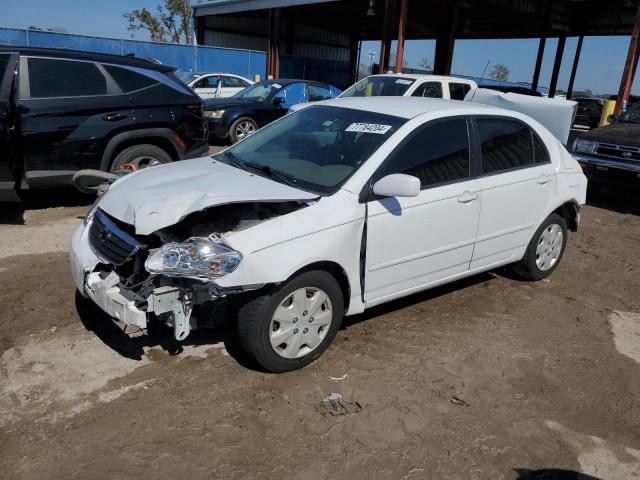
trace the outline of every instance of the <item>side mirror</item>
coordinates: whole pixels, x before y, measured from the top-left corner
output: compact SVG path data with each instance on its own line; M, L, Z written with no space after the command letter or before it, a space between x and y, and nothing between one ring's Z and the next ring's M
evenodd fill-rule
M395 197L416 197L420 193L421 185L420 180L416 177L404 174L390 174L377 181L373 187L373 193L380 196Z
M607 117L607 121L610 123L615 123L618 119L617 115L611 114Z
M285 103L285 99L282 97L274 97L272 101L272 104L276 106L279 106Z

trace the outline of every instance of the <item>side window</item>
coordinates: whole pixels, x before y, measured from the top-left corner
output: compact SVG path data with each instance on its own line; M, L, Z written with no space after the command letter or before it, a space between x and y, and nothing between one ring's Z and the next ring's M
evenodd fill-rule
M194 88L217 88L218 80L219 76L211 76L200 79L194 86Z
M245 88L251 85L250 83L242 79L238 79L239 83L242 85L239 85L243 88Z
M281 104L281 108L289 109L293 105L299 103L303 103L307 101L306 98L305 84L301 83L293 83L283 88L275 97L283 98L284 102Z
M534 164L532 133L528 126L514 120L490 118L477 118L477 124L481 146L482 162L482 173L487 174L530 166Z
M309 84L308 87L309 102L331 99L332 98L331 93L328 87L320 85Z
M122 91L126 93L142 89L158 83L157 81L151 78L123 67L121 67L110 65L103 65L103 66L107 72L119 86Z
M91 62L42 58L28 58L30 98L67 97L106 95L107 91L106 79L95 64Z
M550 159L548 151L546 147L543 142L537 134L532 130L531 133L532 133L534 154L534 164L543 164L550 163Z
M443 98L442 85L440 82L425 82L418 86L418 88L413 92L412 96L417 97Z
M466 179L470 177L470 158L469 140L466 119L451 119L424 126L403 145L398 148L381 167L374 177L374 181L390 174L399 173L415 176L419 178L423 189L432 186Z
M450 98L456 100L463 100L466 95L471 89L470 85L465 83L449 83Z
M221 85L222 87L237 88L242 88L243 86L239 79L238 79L234 77L223 76Z
M342 92L342 91L335 87L331 86L330 87L331 98L335 98L339 96Z

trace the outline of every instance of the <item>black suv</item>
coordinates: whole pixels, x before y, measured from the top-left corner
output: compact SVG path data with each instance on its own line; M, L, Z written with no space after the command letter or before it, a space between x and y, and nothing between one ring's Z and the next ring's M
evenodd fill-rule
M87 168L111 171L126 163L134 163L138 168L205 155L208 151L207 139L208 133L201 99L173 75L174 68L137 58L55 49L0 47L0 200L17 200L16 191L69 184L74 171Z

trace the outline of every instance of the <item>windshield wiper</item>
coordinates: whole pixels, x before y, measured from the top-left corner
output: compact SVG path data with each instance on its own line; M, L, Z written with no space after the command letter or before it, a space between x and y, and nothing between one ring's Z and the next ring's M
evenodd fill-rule
M228 163L231 165L241 169L246 170L245 166L243 161L238 158L235 154L228 150L223 150L225 151L220 152L220 154L228 159Z
M272 169L270 166L261 164L251 163L253 162L242 161L243 165L258 171L265 173L268 177L280 180L287 185L299 188L295 177L280 171Z

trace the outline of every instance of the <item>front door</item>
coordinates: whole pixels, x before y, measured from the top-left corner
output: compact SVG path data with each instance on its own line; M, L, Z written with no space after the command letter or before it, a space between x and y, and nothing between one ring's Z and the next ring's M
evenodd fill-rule
M0 57L0 201L11 200L18 200L15 191L16 183L21 175L21 160L15 146L14 138L16 117L14 97L18 55L2 53Z
M203 99L214 98L219 97L220 81L220 77L215 75L210 75L204 77L197 81L193 88L196 93Z
M369 306L417 291L460 275L467 271L472 257L480 211L478 181L471 178L471 161L468 119L458 117L429 123L418 129L394 151L375 174L372 183L388 174L403 173L420 178L422 189L418 197L406 198L385 197L371 199L368 203L365 273L365 300Z
M528 126L516 119L500 117L477 117L476 121L481 150L481 174L479 180L481 191L482 211L479 222L477 244L474 252L471 268L488 268L492 266L520 259L549 206L556 180L555 171L546 148L535 132Z

